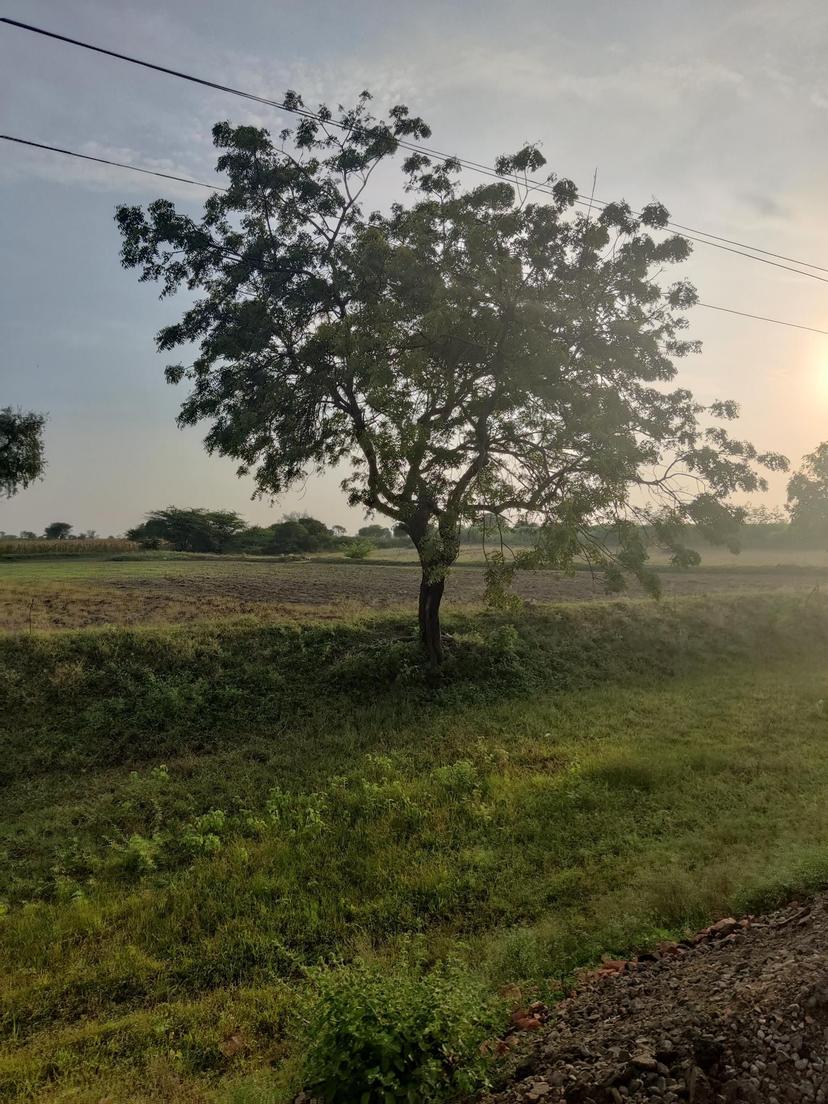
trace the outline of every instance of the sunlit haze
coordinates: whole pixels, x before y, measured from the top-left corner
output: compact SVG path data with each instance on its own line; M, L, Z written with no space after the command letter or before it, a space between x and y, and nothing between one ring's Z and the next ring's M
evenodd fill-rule
M518 0L514 3L398 4L195 0L74 0L9 0L4 15L278 99L291 87L311 103L350 103L363 87L374 92L378 112L403 101L430 123L435 147L486 163L528 141L540 141L550 169L589 190L597 168L596 196L641 204L656 196L679 223L828 268L828 227L823 190L828 166L828 78L824 62L828 7L823 0L676 3L671 0ZM4 143L0 168L3 287L0 404L48 411L46 478L0 507L0 530L40 530L56 516L107 535L121 533L150 509L170 503L238 509L250 522L269 523L286 511L302 510L354 530L363 514L348 508L336 472L316 477L275 504L251 500L252 480L236 478L234 462L205 456L199 429L177 430L174 419L184 390L166 386L153 335L180 312L181 301L167 300L120 268L114 206L169 196L196 214L205 191ZM290 120L269 109L0 25L0 128L3 133L210 181L214 159L209 129L219 118L282 129ZM692 313L692 336L704 341L703 354L681 363L678 380L704 400L733 397L742 407L737 433L797 460L828 436L828 337L698 307ZM706 303L828 330L828 272L812 269L814 279L699 244L684 269ZM386 171L366 203L382 207L400 193L400 179ZM765 505L784 501L785 476L775 475Z

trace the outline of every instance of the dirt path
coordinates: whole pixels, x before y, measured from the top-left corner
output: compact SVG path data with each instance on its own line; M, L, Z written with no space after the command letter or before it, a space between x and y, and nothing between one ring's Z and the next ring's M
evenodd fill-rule
M765 917L740 921L726 919L686 944L667 945L651 960L608 964L573 996L558 1006L549 1022L533 1034L521 1033L512 1083L501 1092L485 1097L485 1104L556 1104L564 1102L621 1104L648 1101L703 1104L777 1104L828 1101L828 894L803 907L793 906ZM519 1020L523 1028L535 1026L531 1018Z

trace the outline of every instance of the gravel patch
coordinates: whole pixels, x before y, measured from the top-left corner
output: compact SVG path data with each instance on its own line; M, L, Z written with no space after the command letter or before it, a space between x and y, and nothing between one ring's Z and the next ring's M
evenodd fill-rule
M662 946L656 953L627 962L608 962L585 979L583 985L550 1013L536 1005L517 1014L514 1033L504 1041L514 1047L509 1086L481 1099L481 1104L631 1104L648 1101L702 1104L774 1104L828 1101L828 894L806 905L794 905L761 918L724 919L691 940Z

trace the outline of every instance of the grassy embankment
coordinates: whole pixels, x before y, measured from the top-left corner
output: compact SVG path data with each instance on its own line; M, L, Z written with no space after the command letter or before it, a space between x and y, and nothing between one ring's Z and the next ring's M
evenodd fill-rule
M828 720L823 712L828 609L821 599L774 595L656 605L636 603L557 608L508 623L493 616L453 616L451 657L443 680L431 683L399 619L301 626L251 624L10 636L0 639L1 898L8 909L0 922L0 1098L49 1100L282 1101L295 1092L319 989L344 1013L344 1051L360 996L378 984L394 1030L420 992L413 958L454 961L450 992L432 985L448 1033L458 1026L457 1068L473 1067L480 1037L497 1029L499 1011L477 1023L481 997L513 982L544 995L559 990L573 970L605 953L622 953L720 914L818 884L828 871ZM361 956L369 977L347 964Z

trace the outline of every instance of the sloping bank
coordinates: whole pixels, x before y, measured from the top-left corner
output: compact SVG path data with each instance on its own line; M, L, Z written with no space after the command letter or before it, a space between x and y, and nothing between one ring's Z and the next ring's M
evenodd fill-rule
M488 1072L480 1045L501 1029L509 1000L552 999L572 971L606 953L616 955L822 882L828 871L827 605L815 594L656 604L640 602L557 608L509 621L493 616L452 618L449 662L438 680L422 667L407 624L388 619L301 628L256 625L21 636L0 640L3 796L0 817L0 1098L259 1103L290 1100L300 1084L312 1084L329 1101L439 1100L474 1087Z
M599 683L658 678L738 659L772 660L807 654L828 644L828 601L817 592L805 597L781 593L656 602L647 600L550 607L510 619L492 615L447 617L447 629L453 639L443 673L435 678L425 669L408 621L379 617L349 622L266 625L248 621L176 628L107 629L0 636L0 726L5 752L0 767L0 780L56 769L120 764L214 747L234 735L342 725L383 710L389 721L441 709L541 691L566 691Z

